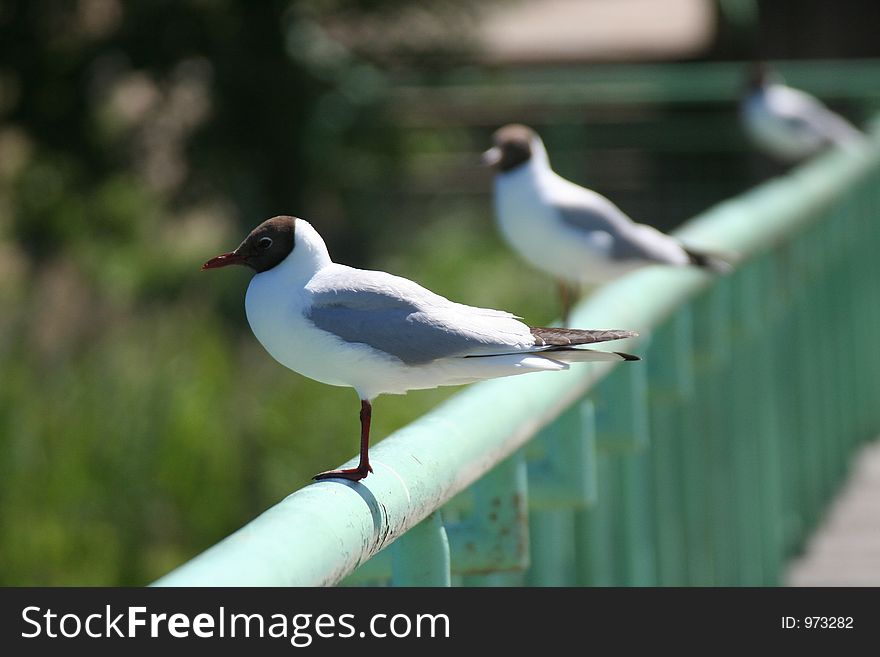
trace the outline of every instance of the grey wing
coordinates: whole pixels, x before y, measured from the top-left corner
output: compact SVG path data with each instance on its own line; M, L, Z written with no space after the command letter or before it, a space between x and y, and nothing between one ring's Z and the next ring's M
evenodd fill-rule
M844 118L830 109L818 99L801 92L796 98L799 102L790 107L782 107L780 113L782 119L787 125L792 130L817 137L828 143L846 144L863 140L863 133Z
M652 227L642 224L638 224L615 244L615 257L624 260L635 259L671 265L684 265L689 263L691 258L679 242L673 238Z
M826 140L839 145L845 145L859 142L864 139L864 135L853 125L848 121L839 115L824 107L824 111L821 116L814 119Z
M613 237L624 230L632 221L628 216L608 199L595 192L569 183L566 188L568 198L557 201L553 204L563 223L574 229L586 232L600 231L608 233Z
M312 289L311 305L304 315L318 327L349 343L361 343L395 357L410 365L420 364L443 358L508 353L525 350L534 343L528 328L506 313L455 304L407 280L376 272L360 272L356 284L341 287L324 285Z
M587 232L599 231L607 234L608 256L615 261L638 260L665 262L681 259L677 252L681 249L671 238L649 227L634 223L608 200L610 208L599 205L559 205L557 209L564 223Z
M834 143L836 139L833 134L833 125L823 116L819 114L802 114L798 115L785 115L780 118L785 124L787 130L798 134L800 138L818 140L819 145L825 145Z

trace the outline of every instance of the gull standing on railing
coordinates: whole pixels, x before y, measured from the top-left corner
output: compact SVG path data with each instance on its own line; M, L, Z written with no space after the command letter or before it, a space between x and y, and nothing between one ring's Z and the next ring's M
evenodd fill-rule
M278 216L259 224L235 250L207 261L202 268L211 269L235 264L247 266L257 271L248 287L245 304L248 321L257 339L277 361L300 374L330 385L354 387L361 400L361 436L359 464L354 468L319 473L314 479L337 477L358 481L372 472L368 453L372 400L382 393L403 394L409 390L463 384L480 380L541 371L565 370L572 362L638 360L637 356L574 347L637 336L634 331L531 328L509 313L454 303L409 280L383 272L356 269L332 262L323 239L307 221L289 216Z
M865 142L865 135L845 119L832 111L816 98L800 90L787 86L780 81L774 81L774 77L763 62L756 62L751 66L740 104L740 115L742 124L748 136L756 146L775 158L784 162L793 163L810 157L834 145L844 148L853 148Z
M501 232L514 250L533 266L556 277L559 284L563 308L563 317L566 321L577 285L604 283L635 269L652 264L679 266L693 265L722 273L730 269L730 264L720 257L686 247L673 238L648 225L636 223L604 196L566 180L552 170L544 144L535 131L523 125L512 124L501 128L493 136L494 145L482 155L484 163L496 170L494 185L494 203L497 222Z

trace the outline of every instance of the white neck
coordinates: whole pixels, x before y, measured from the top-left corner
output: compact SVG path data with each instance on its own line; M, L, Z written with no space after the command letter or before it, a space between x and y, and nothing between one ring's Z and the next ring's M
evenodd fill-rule
M294 247L290 254L275 268L284 271L285 275L297 280L301 279L308 280L317 272L332 263L326 244L316 230L307 221L297 218L295 222Z
M549 170L550 168L549 158L545 147L541 139L536 136L531 142L531 157L528 163L537 170Z

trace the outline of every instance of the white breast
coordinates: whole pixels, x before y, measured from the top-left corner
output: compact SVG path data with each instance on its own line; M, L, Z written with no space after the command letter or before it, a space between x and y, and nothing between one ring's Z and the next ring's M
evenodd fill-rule
M254 335L272 357L285 366L312 379L331 385L351 385L333 366L327 356L336 348L331 337L317 329L305 319L302 310L305 304L305 291L285 284L277 268L255 275L249 286L245 300L246 315Z

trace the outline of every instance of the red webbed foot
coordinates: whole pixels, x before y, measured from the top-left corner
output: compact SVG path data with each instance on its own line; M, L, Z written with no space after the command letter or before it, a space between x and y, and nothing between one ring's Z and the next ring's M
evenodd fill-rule
M354 468L334 470L323 472L315 475L312 480L320 480L336 478L341 478L353 481L359 481L365 478L368 474L373 472L372 468L368 465Z

